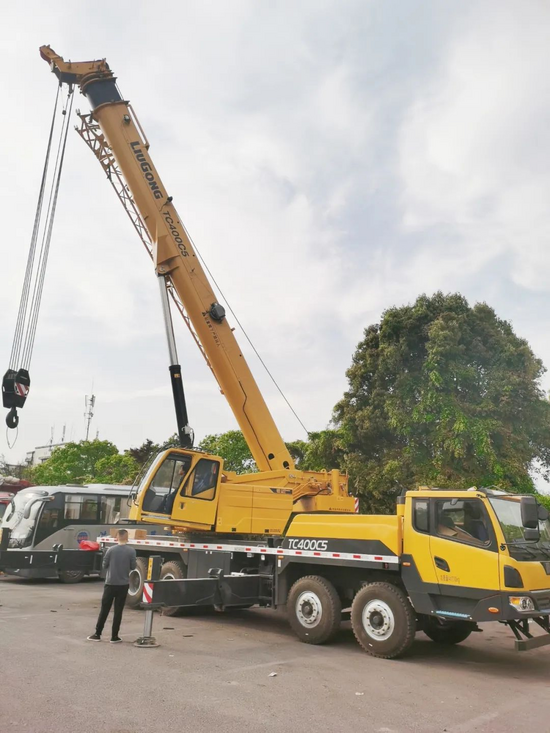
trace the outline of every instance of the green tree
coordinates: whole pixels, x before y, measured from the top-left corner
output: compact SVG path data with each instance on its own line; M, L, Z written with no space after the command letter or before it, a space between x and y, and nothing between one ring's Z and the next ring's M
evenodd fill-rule
M432 297L421 295L413 305L386 310L380 324L368 326L347 373L349 387L334 413L340 445L344 447L343 467L348 469L352 485L362 496L367 511L392 511L401 486L424 485L463 488L473 485L498 485L504 489L517 492L534 492L532 472L537 471L547 477L550 469L550 405L539 385L545 367L534 355L526 341L516 336L510 324L498 318L493 310L483 302L470 307L462 295L437 293Z
M63 485L69 483L105 482L105 473L109 468L109 460L114 469L117 457L121 458L115 445L108 441L93 440L69 443L54 450L51 457L33 469L31 474L33 483L45 485ZM106 482L112 482L111 478Z
M205 436L199 444L199 449L208 453L222 457L224 460L224 467L230 471L234 471L238 474L256 472L257 468L248 446L241 431L235 430L231 430L224 433Z
M325 469L339 468L345 463L345 448L340 433L335 430L327 429L323 431L310 433L307 441L299 440L285 443L298 469L304 470L319 471Z
M140 468L144 466L152 455L156 453L161 449L161 445L155 444L151 439L146 439L142 444L142 445L135 448L131 448L125 451L125 454L132 458Z
M126 453L122 455L117 453L100 459L95 465L95 476L92 483L121 484L132 484L140 468L138 464L134 458Z

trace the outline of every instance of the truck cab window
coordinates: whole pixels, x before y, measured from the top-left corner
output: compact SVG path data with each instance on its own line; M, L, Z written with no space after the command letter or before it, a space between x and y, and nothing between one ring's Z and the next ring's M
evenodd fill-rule
M489 546L491 542L491 533L487 517L480 500L437 500L436 505L436 535L459 541L480 546Z
M174 455L164 460L157 470L153 479L147 490L146 494L143 501L143 510L146 511L171 514L174 499L188 472L192 461L191 456L186 455L182 456L178 456Z
M413 523L416 530L420 532L429 532L429 504L428 500L413 499Z
M205 459L200 459L195 468L192 480L190 495L198 498L210 500L214 498L218 479L219 468L220 464L216 461Z

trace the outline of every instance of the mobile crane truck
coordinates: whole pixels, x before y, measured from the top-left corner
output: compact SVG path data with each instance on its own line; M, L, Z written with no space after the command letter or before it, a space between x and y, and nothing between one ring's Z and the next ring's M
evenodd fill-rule
M146 246L150 249L161 286L181 447L160 452L132 494L131 519L171 529L171 534L130 540L140 557L130 591L130 604L139 605L142 597L164 605L169 614L190 606L216 606L219 610L256 605L271 607L286 606L291 627L303 642L318 644L329 641L339 628L344 609L350 608L352 630L363 649L375 657L394 658L406 652L419 628L436 642L454 644L467 638L480 622L497 621L508 625L516 637L516 649L523 650L550 644L550 525L547 512L530 496L509 495L491 489L449 490L425 489L404 491L392 516L356 515L345 477L336 470L316 472L297 469L270 414L192 244L150 156L149 144L131 106L119 93L114 74L105 60L78 63L66 62L47 45L39 50L61 84L76 85L87 98L93 112L81 116L81 135L96 154ZM169 313L168 292L178 298L192 331L235 415L260 472L242 475L225 470L222 458L193 450ZM154 553L164 558L159 582L145 583L147 561ZM543 633L531 634L538 625Z

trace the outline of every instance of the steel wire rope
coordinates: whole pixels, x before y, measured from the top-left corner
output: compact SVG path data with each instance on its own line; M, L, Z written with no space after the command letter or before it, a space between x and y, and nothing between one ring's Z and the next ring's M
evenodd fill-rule
M31 240L25 273L19 309L9 363L9 368L16 370L20 358L22 342L27 313L28 301L30 290L36 250L40 225L42 208L51 152L51 147L55 125L58 101L61 85L59 85L56 94L45 159L44 163Z
M63 121L58 146L54 171L43 232L39 261L29 316L25 338L22 361L22 367L28 369L31 361L40 309L52 233L62 170L65 154L68 130L70 122L70 114L72 110L73 96L73 91L70 87L63 112Z
M197 247L185 225L181 222L184 230L200 260L223 299L236 322L268 375L301 426L309 438L310 432L306 427L289 401L269 369L253 343L217 282Z

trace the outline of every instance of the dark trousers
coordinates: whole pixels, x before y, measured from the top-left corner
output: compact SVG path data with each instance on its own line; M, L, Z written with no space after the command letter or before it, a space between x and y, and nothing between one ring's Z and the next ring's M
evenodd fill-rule
M129 585L109 585L105 584L101 604L101 608L96 626L96 634L101 635L114 600L114 612L112 630L112 638L118 637L122 616Z

